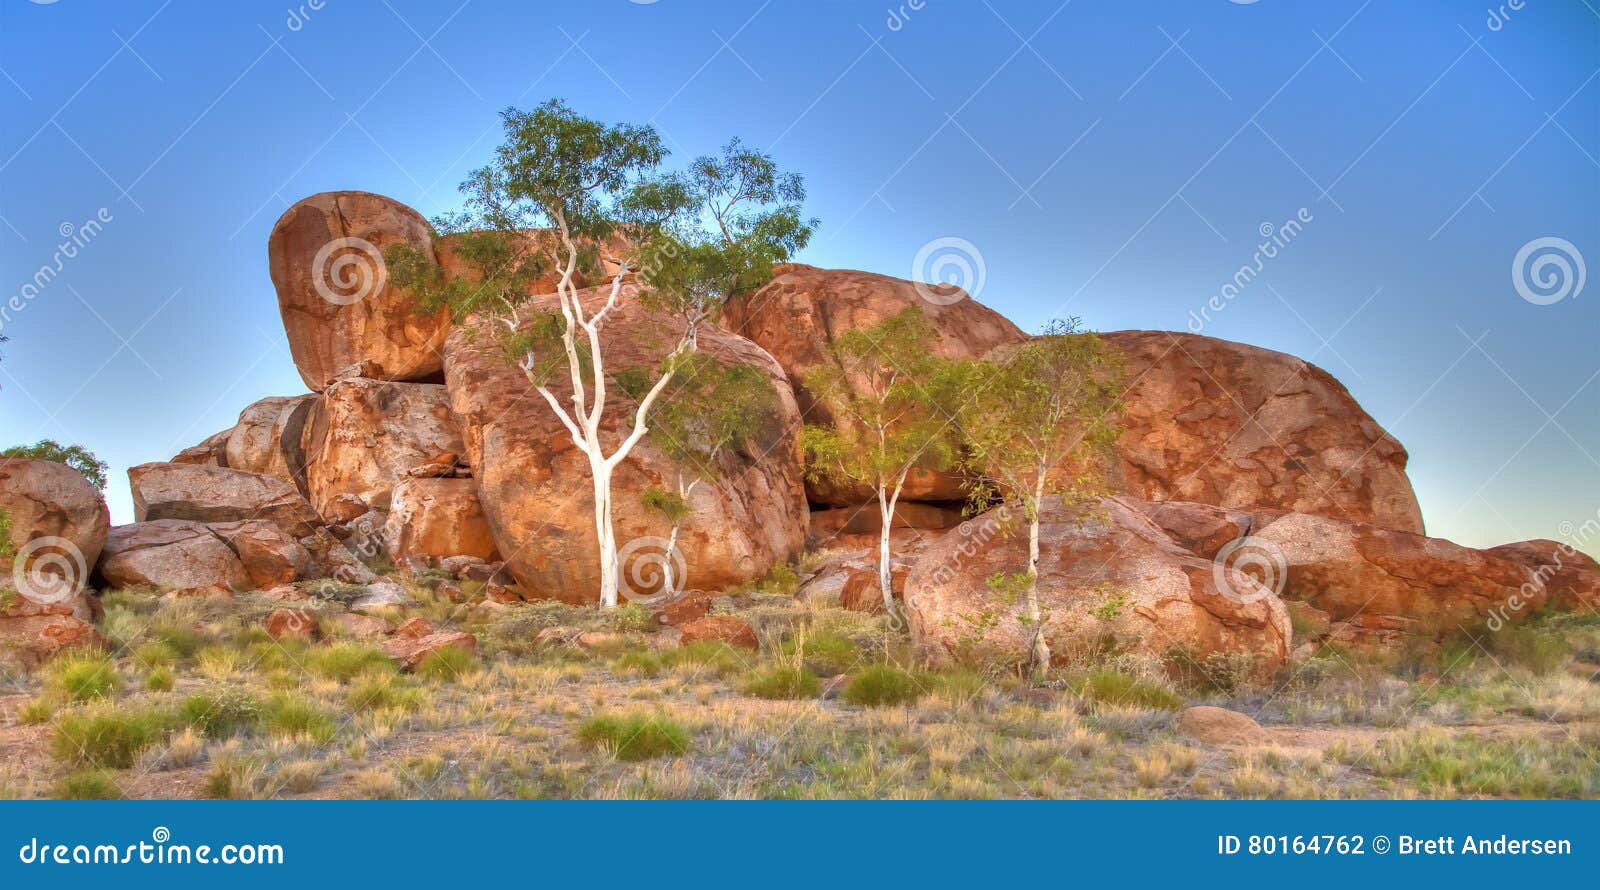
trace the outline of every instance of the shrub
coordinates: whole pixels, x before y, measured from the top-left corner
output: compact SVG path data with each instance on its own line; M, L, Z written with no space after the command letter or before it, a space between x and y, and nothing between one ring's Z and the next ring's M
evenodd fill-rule
M51 663L47 685L70 701L81 702L107 697L120 689L122 684L114 663L108 655L96 652L78 652L61 656Z
M69 773L62 778L56 787L54 795L57 799L68 800L113 800L122 799L124 795L112 775L106 771L94 770L84 770Z
M474 653L465 649L454 647L449 647L430 652L416 665L415 672L418 676L426 679L451 682L475 670L476 664Z
M114 708L101 703L90 710L64 714L58 718L51 741L53 755L61 761L101 767L129 769L141 752L162 739L168 728L168 719L165 714L149 709Z
M647 677L657 677L663 669L663 663L661 658L653 653L641 651L631 651L620 654L612 663L612 670L616 673Z
M637 602L628 601L605 613L605 620L608 627L613 630L626 633L643 633L655 630L659 625L650 610Z
M155 692L163 692L173 690L175 683L175 678L171 670L165 667L158 667L150 671L145 678L145 689Z
M153 669L174 666L180 658L176 649L170 644L161 640L153 640L137 647L133 652L134 661L140 666L147 669Z
M199 649L203 642L203 638L198 632L184 627L170 626L157 629L151 632L155 642L163 644L176 654L178 659L192 657Z
M17 712L17 719L20 724L27 725L34 725L46 723L53 717L56 712L57 703L51 696L41 695L25 703Z
M404 687L398 678L392 675L373 674L362 677L346 693L345 703L349 710L360 712L395 708L407 711L413 710L421 703L421 695L417 690Z
M803 666L772 665L755 671L744 684L745 693L767 699L792 699L815 698L820 692L820 683L816 675L809 669Z
M597 715L583 722L578 729L579 740L594 747L611 750L619 760L638 761L665 755L683 755L690 750L690 741L687 731L663 713L634 713L618 715Z
M272 734L282 736L308 736L315 744L324 744L332 739L336 731L336 726L332 717L309 700L297 694L285 692L273 696L267 702L262 712L261 723Z
M1163 710L1180 710L1184 705L1184 700L1175 692L1165 686L1140 679L1114 669L1106 668L1091 672L1081 683L1080 693L1096 702L1125 707L1139 707Z
M64 464L80 472L97 488L103 490L107 482L107 464L97 459L93 453L78 445L65 446L46 438L30 446L12 446L0 452L0 457L8 458L51 461Z
M868 707L909 703L923 696L924 690L915 676L891 665L875 664L853 674L840 695L849 704Z
M699 640L673 651L671 657L674 664L686 663L700 666L720 676L724 676L742 671L746 664L746 658L736 649L724 642L717 640Z
M394 674L397 670L393 662L377 648L366 644L350 642L341 642L311 650L306 660L306 669L314 675L343 682L347 682L359 675L368 673Z
M257 701L246 692L236 689L219 689L195 693L185 699L179 709L179 719L183 724L193 728L207 738L224 738L244 729L252 727L260 719L261 711Z
M780 650L782 654L795 656L819 676L834 676L847 671L861 659L860 651L853 641L835 634L823 633L790 640Z

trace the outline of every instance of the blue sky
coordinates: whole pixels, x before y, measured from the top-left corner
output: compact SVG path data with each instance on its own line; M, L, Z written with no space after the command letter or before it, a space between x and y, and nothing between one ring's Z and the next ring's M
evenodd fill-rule
M1262 229L1306 212L1305 229L1205 326L1205 333L1294 353L1328 368L1412 453L1411 471L1431 533L1474 545L1568 535L1600 510L1600 283L1542 306L1519 295L1512 264L1524 244L1551 237L1600 262L1600 13L1582 0L1529 0L1521 7L1421 0L1098 2L591 2L121 2L0 0L0 281L9 300L56 251L63 231L105 213L110 222L1 328L0 441L54 438L83 443L111 462L113 518L130 520L125 467L169 455L232 423L240 408L262 396L299 393L267 271L266 235L287 204L319 190L364 189L391 195L430 215L457 206L456 183L496 145L498 109L561 97L592 117L656 124L681 161L738 135L806 175L821 228L804 261L911 277L918 249L935 238L965 238L983 258L982 300L1028 328L1070 313L1099 329L1180 329L1253 256Z

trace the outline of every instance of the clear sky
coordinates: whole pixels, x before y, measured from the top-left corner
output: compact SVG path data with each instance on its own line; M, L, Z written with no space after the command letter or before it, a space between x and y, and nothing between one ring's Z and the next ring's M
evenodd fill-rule
M218 3L193 0L2 0L0 14L0 294L8 302L56 252L64 231L105 213L109 222L2 326L0 443L52 438L84 444L111 462L113 519L131 520L125 467L166 457L233 422L241 407L261 397L304 391L290 360L267 267L266 236L286 205L319 190L362 189L391 195L430 215L458 206L457 182L497 144L497 110L560 96L591 117L656 124L681 161L738 135L806 175L821 230L802 260L910 277L920 247L938 238L965 238L983 259L981 299L1031 330L1055 315L1080 314L1091 327L1181 329L1254 255L1262 229L1306 213L1303 231L1205 325L1205 333L1298 354L1328 369L1411 451L1411 473L1431 533L1474 545L1570 534L1600 510L1600 284L1569 279L1549 297L1512 277L1518 251L1538 238L1600 263L1600 3L1566 0L1497 4L1435 0L1292 0L792 2L406 0Z

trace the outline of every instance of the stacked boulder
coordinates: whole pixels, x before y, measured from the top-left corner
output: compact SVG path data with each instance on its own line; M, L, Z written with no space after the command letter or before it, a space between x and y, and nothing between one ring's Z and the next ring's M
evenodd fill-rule
M7 599L0 613L0 643L26 663L94 637L95 600L84 584L218 594L327 578L368 585L370 602L400 602L405 593L372 572L381 562L484 580L496 603L536 597L594 603L599 561L587 458L478 319L427 310L388 280L383 252L405 244L448 276L472 274L414 210L370 192L316 194L289 208L271 233L268 261L295 364L311 393L262 399L244 410L235 425L164 461L130 469L136 522L110 529L100 494L70 467L33 461L0 462L0 495L19 569L50 595ZM1532 541L1481 551L1426 537L1401 446L1326 371L1282 353L1190 334L1126 330L1101 336L1125 358L1127 408L1111 474L1115 495L1080 509L1052 501L1043 513L1040 590L1051 649L1063 657L1112 645L1156 656L1241 657L1271 668L1296 651L1290 615L1304 636L1367 641L1523 617L1537 609L1600 607L1600 565L1556 542ZM703 472L678 538L686 586L704 593L756 581L812 544L835 550L802 580L801 595L834 596L851 608L880 608L873 552L843 548L881 523L869 490L804 478L798 434L804 423L831 424L829 408L805 388L806 375L826 365L834 339L915 306L937 334L931 350L945 359L980 359L1027 342L1028 334L959 290L855 271L784 265L762 289L737 297L697 344L716 363L756 367L773 384L779 408L768 429ZM1004 663L1024 657L1029 630L987 578L1024 567L1026 544L1002 514L962 515L973 479L931 470L911 477L893 523L899 562L890 573L919 648L931 658ZM646 437L615 471L612 496L621 555L658 559L670 525L643 502L649 489L673 488L680 469ZM659 365L672 321L631 300L609 319L601 334L610 370ZM608 452L632 422L631 404L613 387L602 415ZM530 284L534 308L553 306L548 279ZM601 281L583 281L585 301L605 298Z

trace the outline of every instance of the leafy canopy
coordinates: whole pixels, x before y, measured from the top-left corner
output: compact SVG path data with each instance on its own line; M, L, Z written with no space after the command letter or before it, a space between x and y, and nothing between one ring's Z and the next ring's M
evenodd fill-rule
M833 416L832 425L807 424L801 440L808 460L807 473L814 479L865 483L888 490L894 489L913 468L945 469L956 457L949 412L956 392L947 380L949 365L931 353L934 330L918 308L910 307L870 328L850 330L839 335L828 347L831 362L804 376L805 386Z
M1106 493L1104 464L1119 434L1122 382L1121 357L1094 333L1080 331L1077 318L1050 323L1044 333L996 360L964 363L958 370L962 389L974 396L962 403L957 415L966 450L965 461L983 481L973 490L974 505L988 505L997 495L1021 503L1026 517L1032 519L1038 507L1034 493L1058 495L1071 504L1084 503Z
M0 458L52 461L65 464L80 472L97 488L103 490L107 483L108 466L87 449L77 445L63 445L53 440L45 439L31 445L17 445L0 451Z

